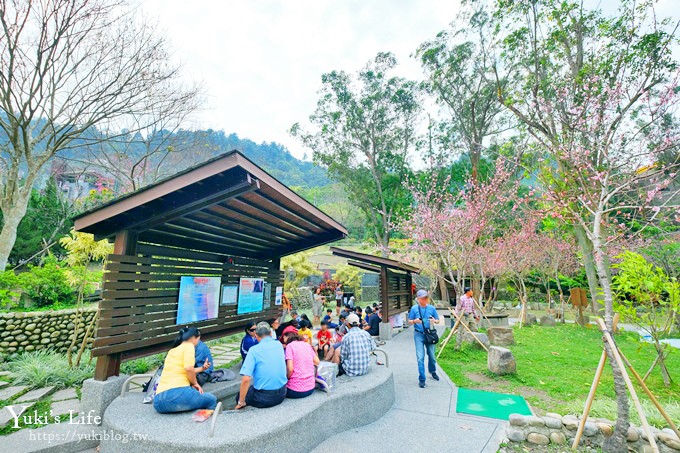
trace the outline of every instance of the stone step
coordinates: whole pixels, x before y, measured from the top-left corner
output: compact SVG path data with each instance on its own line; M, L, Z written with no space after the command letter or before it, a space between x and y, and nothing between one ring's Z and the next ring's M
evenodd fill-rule
M22 392L28 388L27 386L12 386L10 387L4 388L0 390L0 401L4 400L8 400L12 398L18 394Z
M6 381L0 381L0 388L6 387L10 385L10 383Z
M68 389L63 389L56 392L52 395L52 401L54 402L73 399L77 399L77 394L75 389L71 388L66 388Z
M61 415L65 415L71 413L68 411L73 411L76 417L80 411L80 402L76 399L71 399L52 403L51 408L51 414L54 416Z
M5 407L0 410L0 428L4 428L8 423L14 423L14 419L10 410ZM28 408L25 409L23 413L30 413L31 407L34 403L30 403ZM15 405L14 410L18 414L22 409L21 407Z
M15 401L18 403L36 401L50 394L56 389L53 385L49 387L45 387L32 390L21 396Z
M55 453L91 451L98 451L97 446L99 442L98 438L105 434L102 429L94 425L71 425L63 422L35 429L23 429L3 437L2 451L21 453Z

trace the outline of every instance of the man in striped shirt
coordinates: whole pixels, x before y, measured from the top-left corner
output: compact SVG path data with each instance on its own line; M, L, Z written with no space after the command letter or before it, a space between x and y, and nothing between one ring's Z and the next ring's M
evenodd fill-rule
M475 302L472 296L473 294L471 288L467 287L466 286L464 295L461 297L456 309L456 313L461 319L461 324L464 323L473 332L477 331L477 323L480 318ZM459 326L457 336L457 348L460 348L465 330L463 326Z

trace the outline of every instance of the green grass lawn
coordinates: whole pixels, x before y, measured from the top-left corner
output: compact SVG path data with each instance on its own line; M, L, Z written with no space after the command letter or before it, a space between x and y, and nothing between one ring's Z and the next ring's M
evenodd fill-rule
M536 412L581 413L602 351L602 335L595 325L590 325L584 328L573 324L559 325L555 327L528 326L514 329L516 344L510 347L517 361L517 374L507 376L495 376L487 371L486 351L467 346L457 352L454 347L455 343L447 346L438 362L457 386L499 392L519 394L525 397ZM664 386L658 369L651 374L646 383L674 420L680 420L680 352L675 349L667 359L668 370L676 380L669 388ZM640 342L637 333L620 332L616 337L619 347L640 374L644 375L654 359L656 354L652 345ZM598 389L591 415L614 419L616 412L611 368L607 365ZM659 426L667 425L650 403L645 402L645 412L651 423ZM635 389L642 400L648 400L639 386Z

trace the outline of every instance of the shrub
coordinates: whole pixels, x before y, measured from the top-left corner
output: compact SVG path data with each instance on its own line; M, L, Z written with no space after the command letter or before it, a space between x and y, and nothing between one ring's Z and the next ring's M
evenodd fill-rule
M121 364L121 373L129 375L140 374L144 374L161 366L165 358L165 354L157 354L128 361Z
M35 387L55 386L59 388L66 388L81 385L84 380L93 376L94 370L94 364L89 364L89 351L87 360L83 360L81 366L70 368L65 355L49 350L40 350L20 354L14 357L8 364L8 368L15 378L14 384Z
M0 308L13 308L17 303L20 295L17 290L19 285L19 279L12 270L8 270L0 273Z
M64 305L74 304L76 295L73 289L68 282L64 266L60 266L59 262L54 257L50 256L44 260L43 266L37 266L29 265L29 271L19 275L20 286L23 290L33 301L37 307L44 307L53 305L57 303Z

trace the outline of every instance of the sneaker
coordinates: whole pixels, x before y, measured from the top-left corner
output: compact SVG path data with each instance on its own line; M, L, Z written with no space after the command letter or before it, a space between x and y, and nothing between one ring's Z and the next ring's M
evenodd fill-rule
M420 381L422 382L419 382L419 386L420 388L424 388L426 387L426 383L424 381Z
M434 373L431 373L432 378L437 381L441 380L440 379L436 372L432 372Z

